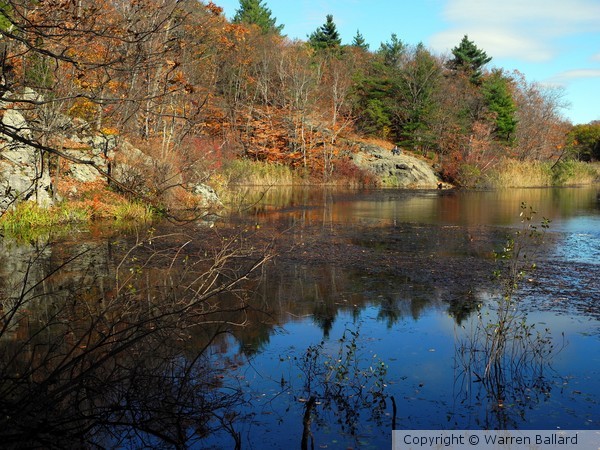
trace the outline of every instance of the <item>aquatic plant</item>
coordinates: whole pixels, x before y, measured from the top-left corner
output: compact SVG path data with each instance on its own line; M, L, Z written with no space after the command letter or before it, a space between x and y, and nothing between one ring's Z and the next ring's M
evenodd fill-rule
M498 420L497 426L511 426L507 422L510 416L508 411L511 406L526 404L537 393L547 393L552 387L547 375L552 356L557 352L549 328L537 329L536 324L528 322L527 313L522 307L520 294L525 280L532 280L533 273L537 268L535 253L540 247L550 221L544 218L538 226L532 221L536 213L528 204L521 203L521 228L512 235L508 236L502 248L494 253L498 266L493 275L499 287L499 292L492 296L490 305L480 305L476 317L468 330L463 326L466 336L459 339L455 358L459 369L458 377L467 385L466 391L470 391L473 383L480 383L492 404Z
M322 424L322 415L332 413L335 421L344 433L355 437L358 433L362 414L368 410L371 419L380 424L386 408L387 365L375 355L370 358L361 357L360 331L358 326L355 330L346 328L337 342L339 346L331 348L325 340L310 346L299 356L280 357L281 362L288 360L294 364L297 376L282 380L282 387L287 391L293 393L296 399L304 404L302 420L303 430L301 441L301 449L314 448L314 441L309 448L309 440L312 440L312 423ZM295 379L300 379L300 385L295 384ZM331 426L331 421L325 421Z

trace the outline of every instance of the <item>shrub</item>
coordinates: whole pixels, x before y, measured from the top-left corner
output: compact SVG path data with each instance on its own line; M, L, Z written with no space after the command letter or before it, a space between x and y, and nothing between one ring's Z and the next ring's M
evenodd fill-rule
M598 174L594 166L586 162L571 160L565 160L555 164L552 170L552 180L554 185L561 186L572 185L591 184L595 182L598 176Z
M478 166L471 164L463 164L460 168L458 172L457 179L458 184L462 186L469 187L473 187L478 185L482 176L481 170Z
M334 184L342 184L348 186L369 186L377 184L377 181L373 174L366 170L359 167L347 158L341 158L336 160L334 164L333 178Z

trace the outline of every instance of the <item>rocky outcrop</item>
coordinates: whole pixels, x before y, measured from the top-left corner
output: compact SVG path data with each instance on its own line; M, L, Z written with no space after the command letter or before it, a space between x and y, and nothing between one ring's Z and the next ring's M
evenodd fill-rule
M439 180L432 168L427 162L405 153L399 150L399 154L393 154L391 150L374 145L361 143L358 145L359 151L353 154L352 159L357 166L370 172L379 179L384 186L411 188L437 188Z
M0 213L16 202L22 200L36 201L39 206L46 207L53 203L52 183L47 162L40 151L28 145L18 141L7 135L0 134ZM25 119L19 111L14 109L8 109L3 111L1 120L3 128L7 130L16 130L25 138L29 138L30 133Z
M214 208L222 205L215 192L209 187L198 182L186 183L176 167L170 167L168 161L160 163L126 141L114 135L102 135L94 132L86 121L57 114L53 121L54 126L51 138L47 138L47 147L58 150L58 159L54 156L53 162L59 164L61 181L66 178L82 183L92 183L109 177L126 189L147 198L161 193L169 208L177 208L177 204L187 208ZM50 173L49 154L35 147L32 124L28 123L24 115L11 104L0 102L0 214L20 201L35 201L41 207L50 207L56 198ZM25 92L19 98L34 100L38 99L33 92ZM187 199L184 206L180 201L170 201L170 197ZM73 195L78 190L73 186ZM30 145L20 141L31 141Z

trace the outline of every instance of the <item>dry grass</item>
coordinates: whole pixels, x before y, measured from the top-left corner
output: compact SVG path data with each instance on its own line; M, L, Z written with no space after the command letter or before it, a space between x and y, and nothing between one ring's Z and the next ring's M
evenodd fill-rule
M519 161L511 159L504 159L487 174L485 184L489 186L497 188L520 187L543 187L552 185L552 174L549 164L537 161Z
M593 184L600 181L600 165L576 161L562 161L557 163L550 161L519 161L511 159L504 159L487 174L484 182L485 186L494 188L523 187L572 186Z

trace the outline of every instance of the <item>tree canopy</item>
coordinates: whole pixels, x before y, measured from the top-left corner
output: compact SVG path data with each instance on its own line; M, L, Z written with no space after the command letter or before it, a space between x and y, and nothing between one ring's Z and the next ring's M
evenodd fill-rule
M21 130L12 122L0 121L0 139L26 140L35 149L64 161L69 155L53 144L69 120L87 123L91 132L129 137L171 171L165 169L161 176L189 183L187 171L200 174L196 161L235 155L302 168L323 178L335 173L334 166L353 149L338 146L342 132L388 140L436 160L443 175L452 180L458 176L460 165L469 164L482 169L507 156L522 159L551 159L566 143L567 128L560 114L561 101L549 88L527 82L520 74L485 70L490 57L465 36L454 49L451 61L420 44L408 45L395 33L377 49L371 52L358 29L351 45L344 47L332 15L304 41L283 40L277 31L281 29L262 0L243 0L231 23L217 5L193 0L141 0L134 2L82 0L57 8L51 3L22 0L6 0L0 7L0 100L6 108L17 108L29 125ZM581 158L596 158L597 151L583 134L571 142ZM219 164L212 160L204 168ZM54 167L56 160L43 167Z
M354 37L351 45L354 47L359 48L366 51L369 49L369 44L368 44L358 29Z
M341 43L341 39L332 15L328 14L326 17L326 22L322 25L309 36L309 44L314 48L318 50L333 49L340 47Z
M568 144L571 151L578 159L586 161L600 161L600 121L596 121L588 124L580 124L575 126L570 132L568 136Z
M466 73L474 84L478 83L482 74L482 68L493 59L489 57L484 50L478 48L473 41L469 40L466 34L458 45L451 50L454 57L449 63L450 67L457 71Z
M272 17L271 10L264 5L263 4L262 0L240 0L240 6L233 19L233 23L239 23L250 24L258 26L263 33L273 33L280 34L284 27L283 25L276 25L276 18Z

